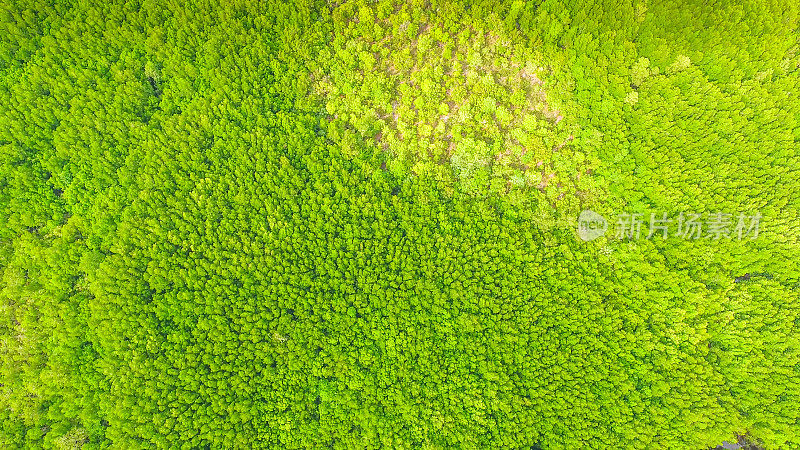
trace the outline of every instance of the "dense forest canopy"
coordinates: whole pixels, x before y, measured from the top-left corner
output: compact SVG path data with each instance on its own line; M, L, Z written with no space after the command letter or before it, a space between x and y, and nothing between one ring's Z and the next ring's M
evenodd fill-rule
M769 449L800 448L800 42L797 3L788 0L496 1L431 0L211 2L10 0L0 10L0 448L709 448L741 437ZM706 223L730 213L728 235L647 232L653 218L682 217L698 212ZM643 237L608 232L588 242L579 236L577 217L587 209L615 226L620 215L643 217ZM738 215L760 218L758 233L736 238Z

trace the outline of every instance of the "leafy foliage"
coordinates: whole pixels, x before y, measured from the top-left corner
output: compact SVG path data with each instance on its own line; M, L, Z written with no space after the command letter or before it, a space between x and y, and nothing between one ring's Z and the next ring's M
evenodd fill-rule
M707 448L745 434L771 449L800 447L800 344L799 189L798 7L790 2L757 1L721 7L695 1L624 4L567 0L492 2L188 2L166 6L157 2L68 3L15 0L0 7L0 202L0 448ZM585 207L606 215L624 211L761 211L764 226L758 240L690 241L678 237L627 242L610 236L579 242L571 219Z

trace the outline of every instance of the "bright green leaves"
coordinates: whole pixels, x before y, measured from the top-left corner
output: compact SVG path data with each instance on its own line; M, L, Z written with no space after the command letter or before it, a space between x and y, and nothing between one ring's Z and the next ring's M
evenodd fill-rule
M568 133L563 113L554 106L545 86L548 75L539 54L526 46L512 30L505 36L502 29L488 29L486 23L460 23L456 32L447 27L447 23L460 18L431 14L423 9L407 16L402 13L374 23L388 31L381 41L357 31L374 11L362 5L350 23L358 22L356 28L347 28L324 54L336 56L326 61L327 67L315 72L316 90L326 101L330 121L342 121L344 127L353 126L369 146L372 141L387 154L387 166L397 176L426 176L444 184L461 186L464 193L481 196L505 195L517 188L523 196L536 197L540 195L528 181L527 167L532 163L569 158L569 152L551 153ZM540 159L523 158L519 148L543 137L547 146L537 150ZM468 155L463 151L474 141L483 141L491 149L489 154ZM485 170L462 169L472 164L469 159L484 161ZM379 119L375 128L364 127L361 123L373 115ZM348 136L343 145L352 150L353 144ZM341 5L341 12L345 17L350 5ZM520 13L522 6L516 5L512 16ZM565 179L575 174L562 173Z
M469 193L479 193L489 180L490 171L489 166L491 154L490 148L482 141L477 141L470 138L465 138L455 146L451 159L451 163L459 178Z
M635 63L631 69L631 84L638 88L651 74L650 63L649 59L642 57Z
M797 430L797 206L796 196L797 84L796 7L773 11L780 20L740 9L710 15L699 5L641 4L616 7L560 1L465 4L379 3L190 5L167 9L153 3L56 11L13 5L1 12L7 36L0 37L0 92L13 100L0 105L0 446L12 448L104 447L451 448L709 447L747 430L776 448L798 446ZM604 214L614 206L764 208L764 240L719 247L660 240L619 246L608 238L595 247L576 242L563 217L601 199ZM737 43L753 29L759 39L739 53L702 21L730 20ZM732 281L750 271L752 283Z

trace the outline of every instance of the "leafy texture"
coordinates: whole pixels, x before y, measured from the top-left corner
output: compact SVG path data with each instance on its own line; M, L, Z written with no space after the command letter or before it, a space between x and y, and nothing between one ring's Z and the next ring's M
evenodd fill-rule
M138 2L75 3L13 0L0 6L0 415L0 448L709 448L743 434L771 449L800 447L800 268L798 47L798 7L789 1L712 5L698 1L618 3L563 0L536 2ZM573 219L585 208L610 217L621 212L761 212L762 230L757 239L617 239L612 233L588 243L578 240Z

